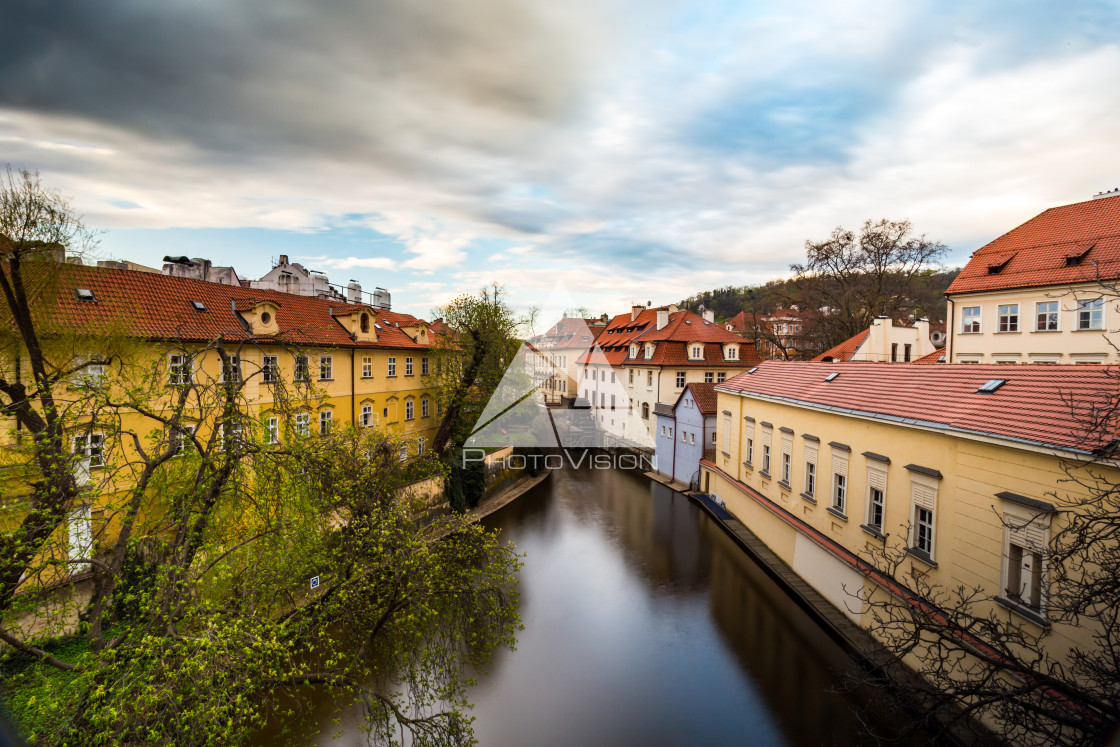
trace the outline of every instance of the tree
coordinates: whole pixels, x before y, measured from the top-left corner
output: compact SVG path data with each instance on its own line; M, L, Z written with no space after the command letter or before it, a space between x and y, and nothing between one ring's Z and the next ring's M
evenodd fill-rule
M864 223L858 235L839 226L825 242L806 241L806 263L791 265L808 308L821 310L816 321L825 348L833 346L869 328L877 316L896 318L903 314L929 315L932 311L917 304L916 299L922 295L923 279L932 267L948 251L943 244L929 240L925 235L913 236L910 221L895 222L884 220L873 223L869 220Z
M1038 509L1053 528L1049 543L1038 548L1040 588L1026 592L1046 596L1046 614L1051 624L1039 633L1002 612L991 589L963 584L950 588L931 583L923 574L908 571L906 543L897 541L864 553L872 569L865 574L874 584L850 593L874 621L869 630L885 647L886 656L877 672L888 679L905 700L921 704L912 722L898 738L906 743L922 733L938 744L947 733L983 735L982 723L1006 744L1097 745L1112 743L1120 726L1120 480L1117 433L1120 426L1120 373L1115 373L1107 390L1080 401L1070 397L1066 402L1078 422L1084 445L1094 456L1084 460L1066 459L1061 466L1067 482L1050 493L1054 510ZM1089 645L1061 641L1052 630L1058 623L1090 632ZM1030 522L1004 517L1000 520L1009 532L1029 528ZM916 681L891 663L903 658L921 677ZM910 527L902 527L900 536L907 537Z
M1 286L7 303L0 311L3 356L0 395L13 426L4 456L5 533L0 534L0 640L7 644L1 693L32 742L43 744L136 743L235 744L324 686L365 704L372 737L388 743L407 730L417 744L461 744L471 739L464 694L471 667L484 665L493 647L511 643L516 626L516 555L487 532L451 516L427 525L423 504L405 489L419 478L440 474L433 460L400 461L398 439L372 428L343 428L307 435L296 413L323 396L310 385L273 381L275 418L263 423L246 387L268 369L244 363L252 343L162 341L159 349L127 332L127 320L102 317L65 318L56 313L72 266L64 262L65 242L86 235L62 199L40 186L37 174L11 171L0 195ZM71 568L89 595L77 593ZM169 382L167 345L173 350Z

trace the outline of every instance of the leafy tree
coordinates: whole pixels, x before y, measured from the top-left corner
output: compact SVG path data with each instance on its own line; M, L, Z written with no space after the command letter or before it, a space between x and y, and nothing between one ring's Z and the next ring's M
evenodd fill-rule
M910 221L888 221L884 219L874 223L869 220L864 223L858 235L838 226L827 240L818 242L806 241L806 263L791 265L809 308L829 310L818 315L816 321L824 346L831 347L870 327L877 316L896 318L914 308L921 289L921 280L948 250L943 244L929 240L925 235L914 236Z
M248 346L217 338L204 343L163 342L184 360L170 387L165 351L127 334L126 319L76 320L53 315L69 265L63 261L65 246L89 236L62 198L42 187L34 173L9 171L0 194L0 284L7 305L0 307L0 402L13 427L4 451L3 530L0 536L0 639L5 645L1 694L32 742L42 744L236 744L324 687L365 704L372 737L388 743L407 730L417 744L461 744L471 740L463 693L471 666L483 666L493 647L512 643L516 627L515 554L482 529L452 517L425 525L422 501L404 490L418 478L440 473L432 461L399 462L397 440L374 429L343 429L302 437L295 414L323 395L307 385L272 384L276 430L259 420L245 386L264 371L244 363ZM92 506L88 537L72 537L74 517ZM307 581L315 575L323 582L313 591Z

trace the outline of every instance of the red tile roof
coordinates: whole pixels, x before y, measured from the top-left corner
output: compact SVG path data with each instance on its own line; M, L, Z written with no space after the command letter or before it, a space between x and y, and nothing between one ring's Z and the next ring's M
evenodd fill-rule
M775 400L871 416L910 425L942 427L1075 451L1095 451L1117 436L1115 429L1102 437L1081 436L1085 427L1073 411L1115 402L1120 382L1120 365L1017 366L950 364L931 366L914 363L884 364L763 361L754 374L743 373L716 386L720 389ZM992 379L1006 379L1006 383L990 395L976 392L978 388ZM824 379L836 371L840 374L830 383Z
M642 366L657 365L661 366L746 367L756 365L760 360L752 341L747 341L717 323L705 321L700 315L688 310L680 310L670 313L667 325L660 330L656 329L657 309L645 309L632 322L629 314L622 314L611 320L596 341L596 347L602 352L589 351L580 357L579 363L608 363L613 366L630 365ZM653 357L627 360L631 343L643 344L650 341L656 345ZM689 361L687 355L687 345L693 342L704 343L704 360ZM722 346L725 342L739 345L740 361L727 361L723 359Z
M428 349L414 341L400 328L424 323L410 315L369 307L378 342L355 342L333 313L354 308L342 302L285 293L128 270L45 263L41 266L58 274L41 288L33 308L38 322L85 334L124 334L143 338L192 342L209 341L222 334L227 340L277 340L295 344L324 346ZM253 301L270 300L280 308L274 315L282 333L273 337L253 337L241 315L233 309L246 310ZM92 291L96 301L79 301L75 292L78 287ZM204 304L204 312L194 309L195 300Z
M1039 286L1062 285L1120 278L1120 196L1114 196L1049 209L974 252L969 262L947 290L947 294L953 294Z
M926 355L918 358L913 361L914 363L925 364L931 364L944 363L945 352L945 348L941 347Z
M813 362L840 361L850 361L852 357L867 338L871 330L868 329L861 332L828 350L811 360Z
M696 404L701 413L705 415L711 415L716 413L717 407L717 395L715 391L716 384L712 383L691 383L686 385L685 389L680 396L683 397L685 392L691 391ZM681 401L679 396L677 404Z

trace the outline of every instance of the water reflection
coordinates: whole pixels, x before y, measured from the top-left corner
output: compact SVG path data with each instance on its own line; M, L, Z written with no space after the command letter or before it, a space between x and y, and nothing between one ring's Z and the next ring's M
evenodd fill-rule
M811 745L850 744L860 742L854 711L870 694L837 695L838 670L851 665L846 656L716 524L684 497L635 473L563 470L486 520L526 554L521 580L523 629L515 651L500 651L472 693L476 734L482 745ZM351 744L363 741L343 720L343 738L331 740L338 727L321 720L319 744Z

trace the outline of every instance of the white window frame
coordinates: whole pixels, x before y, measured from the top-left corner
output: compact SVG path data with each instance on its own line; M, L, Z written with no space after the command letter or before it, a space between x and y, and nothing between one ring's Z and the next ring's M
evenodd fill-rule
M168 430L168 436L169 444L175 447L173 457L185 456L193 451L193 441L185 436L189 434L193 435L198 425L190 423L181 423L177 429Z
M1002 333L1010 333L1019 331L1019 317L1020 303L1015 303L1001 304L997 305L997 332Z
M278 356L272 355L263 355L262 360L261 372L263 383L276 383L279 379L279 367Z
M1060 331L1060 305L1058 301L1054 300L1036 302L1035 327L1035 331L1043 332L1056 331ZM1044 311L1043 306L1048 307ZM1052 311L1049 307L1053 307Z
M388 356L387 359L387 377L396 377L396 356Z
M310 413L304 412L296 413L294 420L294 427L297 436L305 437L310 435Z
M91 431L72 437L72 452L83 460L87 460L90 468L98 468L105 465L105 435L99 431Z
M220 383L226 383L227 381L238 382L241 380L241 363L239 355L233 354L227 355L227 360L221 361L220 369Z
M425 397L421 399L421 417L426 418L430 416L430 408L429 399Z
M833 509L846 516L847 512L847 496L849 476L847 455L841 456L834 451L832 458L832 474L830 504Z
M982 332L982 306L966 306L961 308L961 334L978 334ZM969 314L970 311L975 311L975 314Z
M676 388L683 388L686 384L686 373L682 371L678 371L675 378L676 384Z
M362 361L362 378L373 378L373 356L363 356Z
M413 357L405 357L405 376L412 376L414 368L413 363Z
M421 356L421 375L429 375L429 357L425 356Z
M294 359L294 381L299 382L308 382L310 379L310 365L309 356L305 355L296 355Z
M867 505L865 519L867 526L881 533L884 529L886 518L885 514L887 482L887 471L884 465L869 465L867 471L867 490L866 499ZM879 491L879 502L874 501L875 491ZM878 520L875 522L876 505L879 510Z
M426 440L424 436L419 436L417 439L417 456L423 456L425 452L426 448Z
M371 427L374 423L375 414L373 410L374 409L372 404L362 404L360 412L360 427Z
M320 381L333 380L333 357L329 355L324 356L320 356L320 366L319 379Z
M280 443L279 432L279 419L275 416L271 416L266 419L265 425L266 441L267 444L275 445Z
M408 421L414 420L415 404L413 400L405 400L405 420Z
M911 474L911 528L909 545L911 550L922 554L931 561L935 561L936 551L936 531L938 482L936 478L919 474Z
M168 359L169 373L169 384L173 386L187 386L193 384L193 362L191 356L186 353L174 353L169 353Z
M1099 331L1105 329L1104 318L1104 299L1099 297L1094 299L1082 299L1077 301L1076 330L1081 331Z
M1003 518L1004 532L1001 571L1000 596L1016 605L1045 618L1048 604L1048 556L1051 514L1010 502L1005 502L1003 508ZM1030 575L1030 579L1024 579L1024 571ZM1012 592L1011 585L1017 585L1018 589ZM1037 602L1030 597L1037 593Z
M91 505L85 505L72 509L69 513L67 519L68 551L68 560L75 560L82 559L92 556L93 539ZM69 575L75 575L89 570L89 563L69 563Z
M333 427L333 410L325 409L319 412L320 435L328 435Z

